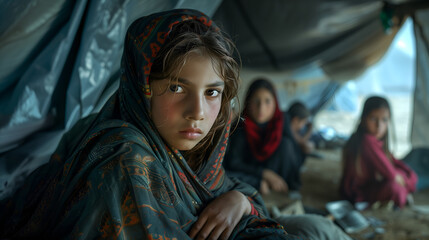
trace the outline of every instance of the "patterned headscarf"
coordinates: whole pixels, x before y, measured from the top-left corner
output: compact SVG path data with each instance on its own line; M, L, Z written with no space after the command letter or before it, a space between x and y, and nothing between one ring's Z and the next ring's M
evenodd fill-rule
M167 12L154 14L137 20L132 23L127 32L124 47L124 51L122 59L122 68L121 85L118 94L122 116L142 130L146 136L155 136L150 143L160 146L164 145L158 134L154 125L149 116L151 91L149 77L154 60L160 50L166 42L169 34L176 25L184 21L191 20L196 20L211 28L215 31L220 31L211 20L203 13L193 10L179 10L181 9ZM225 150L230 127L230 121L223 129L222 139L216 139L217 146L215 150L211 155L204 167L198 171L198 178L192 171L188 171L192 176L192 178L202 180L205 186L213 190L217 188L211 181L221 170L221 165ZM176 159L183 159L183 157L177 149L173 149L167 148L168 155L174 154ZM160 148L161 161L169 158ZM181 167L188 168L187 164L183 164Z
M262 201L256 190L247 185L226 177L222 166L222 162L228 138L230 123L226 125L214 151L197 173L192 170L178 150L167 146L158 133L149 115L150 110L150 90L149 75L153 61L175 24L192 19L198 20L209 26L214 26L210 19L199 11L178 9L148 16L138 19L130 26L126 36L122 64L122 75L118 92L111 97L99 113L81 120L64 136L49 163L33 172L22 189L16 192L14 196L0 201L0 238L87 239L103 238L118 239L189 239L188 232L204 207L219 195L232 190L240 191L247 196L259 215L244 216L234 230L230 239L284 239L286 236L282 226L271 220L263 218L267 213Z

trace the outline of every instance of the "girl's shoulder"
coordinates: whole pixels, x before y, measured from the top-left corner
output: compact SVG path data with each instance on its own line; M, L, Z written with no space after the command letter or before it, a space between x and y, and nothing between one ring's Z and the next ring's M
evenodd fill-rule
M134 125L130 123L126 122L122 120L110 119L111 120L104 121L97 124L89 131L84 139L81 143L78 149L81 150L86 149L86 151L93 151L99 148L116 148L115 146L123 145L123 144L136 146L137 145L141 146L145 148L150 149L147 136L143 133Z
M109 133L117 136L120 135L126 142L133 143L140 145L149 145L148 141L149 137L139 129L139 128L132 124L127 122L122 121L112 124Z
M374 136L370 134L364 134L362 138L362 143L361 141L362 148L367 149L382 149L384 142L378 139Z

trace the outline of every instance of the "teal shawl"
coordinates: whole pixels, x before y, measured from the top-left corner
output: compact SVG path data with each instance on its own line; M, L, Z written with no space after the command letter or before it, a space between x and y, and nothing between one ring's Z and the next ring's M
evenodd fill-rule
M180 22L195 19L215 29L214 23L202 13L192 10L173 10L140 18L131 24L126 35L121 69L122 73L119 89L107 102L99 113L88 117L78 122L63 138L49 162L36 170L28 177L26 184L11 197L2 200L0 204L0 237L9 238L66 239L92 239L96 238L123 239L189 239L187 233L197 219L199 214L209 202L227 191L237 190L246 195L260 215L244 216L231 235L231 239L259 238L270 239L288 238L282 226L266 218L267 214L262 201L254 188L227 177L222 166L222 162L227 145L230 123L225 126L222 136L216 141L217 147L197 173L193 171L179 151L166 145L155 128L149 116L150 101L147 97L150 93L149 76L152 63L174 25Z

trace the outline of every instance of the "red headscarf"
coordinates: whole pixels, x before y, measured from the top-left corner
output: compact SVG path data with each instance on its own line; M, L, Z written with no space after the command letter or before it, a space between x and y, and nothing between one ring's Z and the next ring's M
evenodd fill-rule
M256 159L262 162L268 159L275 151L278 147L280 143L282 138L283 126L283 115L278 106L278 102L275 94L274 97L276 103L275 112L272 118L268 123L267 128L262 128L257 125L249 116L248 109L248 102L246 105L244 112L246 137L249 144L252 152Z

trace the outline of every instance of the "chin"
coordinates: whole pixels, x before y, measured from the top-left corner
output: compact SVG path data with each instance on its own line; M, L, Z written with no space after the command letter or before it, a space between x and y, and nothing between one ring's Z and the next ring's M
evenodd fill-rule
M196 143L185 143L173 145L175 148L181 151L186 151L190 150L196 146L198 142Z

